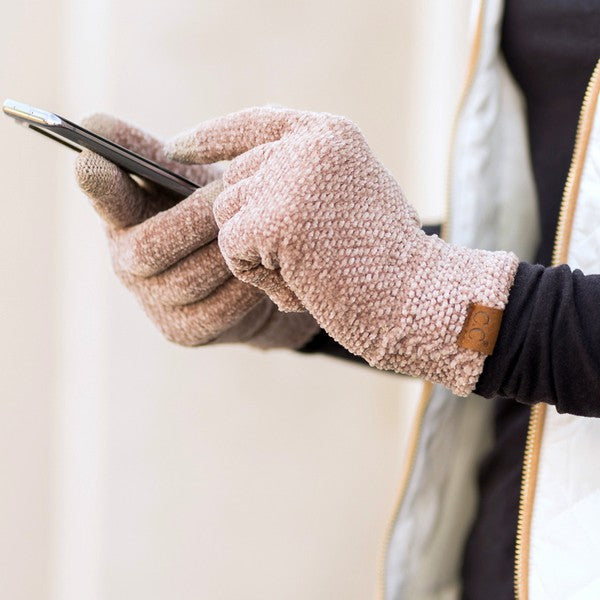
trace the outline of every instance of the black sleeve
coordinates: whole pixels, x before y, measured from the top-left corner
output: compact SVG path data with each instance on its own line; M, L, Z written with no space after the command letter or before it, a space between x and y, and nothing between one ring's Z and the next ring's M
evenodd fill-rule
M585 275L579 270L571 271L567 265L550 268L521 262L505 309L497 343L492 355L486 359L483 371L475 390L478 394L490 398L499 394L526 404L545 402L556 406L558 412L600 418L600 275Z
M299 352L310 353L322 353L339 358L353 361L367 365L367 362L361 357L353 354L344 347L331 338L322 328L307 344L298 350Z

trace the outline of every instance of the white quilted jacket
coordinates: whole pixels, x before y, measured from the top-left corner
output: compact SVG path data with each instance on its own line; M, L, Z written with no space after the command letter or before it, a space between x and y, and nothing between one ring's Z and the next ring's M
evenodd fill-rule
M466 399L453 397L446 389L425 385L415 423L405 472L387 541L382 596L385 600L454 600L461 596L459 572L462 549L476 508L476 471L479 460L491 443L492 403L474 395ZM473 41L468 80L457 118L452 147L449 180L449 214L444 236L455 243L478 248L513 250L523 260L531 259L537 243L535 193L528 154L523 101L499 52L499 29L502 12L502 0L475 0L473 10ZM515 559L515 590L518 600L600 600L600 419L558 414L553 407L539 404L531 410L520 505L518 547ZM569 177L565 188L554 261L582 269L585 274L600 272L600 60L591 78L580 116L580 123ZM600 390L590 390L590 394L600 395Z

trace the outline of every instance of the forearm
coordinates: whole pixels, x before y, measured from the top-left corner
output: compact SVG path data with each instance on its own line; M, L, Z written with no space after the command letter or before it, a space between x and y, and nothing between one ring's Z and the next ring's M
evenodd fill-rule
M556 406L558 412L586 416L600 417L600 275L585 275L579 270L571 271L567 265L551 268L521 262L504 313L502 324L494 353L486 361L475 391L485 397L500 395L513 398L527 404L545 402Z
M553 268L520 263L505 311L494 353L486 361L475 392L487 398L502 395L526 404L545 402L556 406L559 412L594 417L600 417L600 285L600 275L585 276L578 270L572 271L565 265ZM321 353L366 364L362 358L352 354L321 330L301 351L309 353Z

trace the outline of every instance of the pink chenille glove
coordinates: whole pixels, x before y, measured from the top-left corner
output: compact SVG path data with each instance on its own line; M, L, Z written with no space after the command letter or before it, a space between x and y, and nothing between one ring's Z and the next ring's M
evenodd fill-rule
M95 115L85 120L84 126L167 167L204 186L179 203L167 193L151 185L140 186L119 168L94 153L84 150L77 160L76 171L78 182L106 223L113 264L120 279L138 298L146 312L169 340L185 345L197 345L215 342L245 342L262 348L281 347L296 348L305 344L320 329L310 315L281 312L265 294L255 287L232 277L216 242L218 230L213 216L212 203L222 188L220 177L222 169L215 166L183 166L165 158L161 143L145 133L121 121L105 115Z
M207 163L223 159L231 159L224 173L224 189L215 200L214 211L219 228L219 245L229 267L236 277L265 291L283 311L309 311L328 334L352 352L365 358L372 366L418 376L448 387L461 396L472 391L482 370L486 354L490 355L519 260L511 253L467 249L447 244L436 236L427 236L421 229L417 213L406 200L397 182L373 155L359 129L347 119L331 115L272 108L255 108L206 122L173 140L165 147L168 157L184 162Z

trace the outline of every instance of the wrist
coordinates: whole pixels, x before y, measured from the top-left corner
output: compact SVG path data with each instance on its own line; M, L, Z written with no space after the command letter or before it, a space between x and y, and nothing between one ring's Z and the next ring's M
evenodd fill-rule
M458 395L465 396L473 390L481 373L485 359L492 351L504 307L518 267L518 258L510 253L468 249L447 244L435 236L423 236L419 238L417 252L411 256L412 269L407 270L397 297L401 298L387 331L383 331L376 345L366 357L373 366L405 373L445 385Z
M318 332L320 327L309 313L305 312L287 313L280 311L277 307L266 295L248 312L243 316L237 324L214 341L218 343L246 343L252 346L263 349L281 348L294 349L303 348Z

